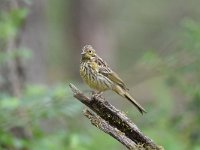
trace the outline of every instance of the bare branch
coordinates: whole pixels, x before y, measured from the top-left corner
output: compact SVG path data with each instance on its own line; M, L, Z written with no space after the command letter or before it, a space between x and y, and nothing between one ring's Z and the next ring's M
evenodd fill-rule
M116 139L124 145L129 149L133 149L136 148L136 144L131 140L125 136L125 134L116 128L113 127L107 122L100 117L90 111L91 110L86 109L85 111L84 109L84 115L88 118L89 118L92 124L106 133L110 135Z
M86 96L78 89L72 84L69 85L72 90L74 94L75 99L76 98L87 106L92 110L99 116L107 122L108 122L108 124L114 128L116 128L127 137L133 141L135 143L149 149L159 150L163 149L161 147L156 145L153 141L142 133L139 129L124 113L117 109L113 106L107 101L101 97L97 96L93 96L90 98L89 98Z

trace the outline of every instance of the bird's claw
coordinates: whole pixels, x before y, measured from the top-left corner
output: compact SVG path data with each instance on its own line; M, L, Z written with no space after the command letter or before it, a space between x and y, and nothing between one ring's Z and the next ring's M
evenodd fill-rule
M99 98L104 98L102 96L102 92L100 92L92 91L92 97L94 97L98 99Z

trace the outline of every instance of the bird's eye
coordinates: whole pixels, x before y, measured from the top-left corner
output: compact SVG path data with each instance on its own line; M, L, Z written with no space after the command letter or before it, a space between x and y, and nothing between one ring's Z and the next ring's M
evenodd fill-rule
M89 50L89 54L90 53L93 51Z

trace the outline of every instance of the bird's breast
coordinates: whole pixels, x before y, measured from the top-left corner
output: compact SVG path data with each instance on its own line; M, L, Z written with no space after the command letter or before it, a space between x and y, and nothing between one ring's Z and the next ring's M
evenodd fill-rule
M90 65L86 64L81 64L80 70L80 74L84 82L89 85L92 89L94 89L98 91L104 91L110 89L112 89L112 81L111 81L106 77L99 73L98 73L97 69Z

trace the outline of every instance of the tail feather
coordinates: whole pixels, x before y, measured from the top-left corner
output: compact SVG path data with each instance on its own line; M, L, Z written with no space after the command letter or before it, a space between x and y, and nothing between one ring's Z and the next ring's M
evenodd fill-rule
M131 103L135 105L138 110L139 110L141 114L146 113L146 110L138 103L134 100L130 94L119 86L114 86L113 90L118 94L124 97L130 101Z
M133 104L135 105L138 110L139 110L141 114L146 113L147 113L145 109L138 103L132 98L130 94L126 92L124 95L125 97L126 98Z

